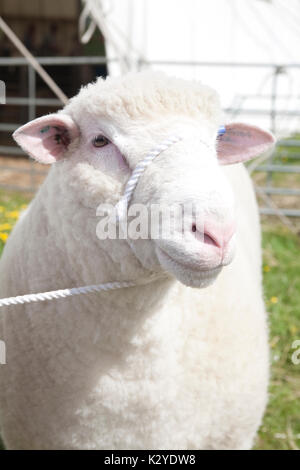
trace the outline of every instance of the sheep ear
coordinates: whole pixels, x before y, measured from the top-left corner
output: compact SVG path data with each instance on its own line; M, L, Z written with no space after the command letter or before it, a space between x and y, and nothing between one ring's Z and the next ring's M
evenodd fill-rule
M260 154L273 147L275 142L275 138L272 134L257 127L248 125L243 123L233 123L225 126L225 133L224 133L218 137L217 152L219 161L221 165L231 164L246 161Z
M79 134L79 129L70 116L63 114L51 114L36 119L19 128L14 132L13 137L23 150L36 160L42 163L51 163L64 158L67 149L69 145Z

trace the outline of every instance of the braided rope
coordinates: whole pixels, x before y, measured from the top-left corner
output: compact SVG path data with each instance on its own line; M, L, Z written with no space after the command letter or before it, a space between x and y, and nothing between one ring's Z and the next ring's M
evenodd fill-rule
M42 301L64 298L69 297L75 295L88 294L86 293L105 291L117 289L122 288L132 287L136 285L136 282L124 281L122 282L115 282L107 283L96 285L92 285L79 287L68 289L52 291L35 294L29 294L21 296L12 297L0 299L0 307L5 306L35 302Z
M125 188L124 195L117 204L116 207L118 219L120 221L124 218L127 212L130 201L133 193L137 185L139 179L145 170L154 159L169 147L183 139L181 136L173 136L175 137L170 137L166 140L162 142L159 146L154 149L140 162L137 165L133 171L131 176L128 181Z

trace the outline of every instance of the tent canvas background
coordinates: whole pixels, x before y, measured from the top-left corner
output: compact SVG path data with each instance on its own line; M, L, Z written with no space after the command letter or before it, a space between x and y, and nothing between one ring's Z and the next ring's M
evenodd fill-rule
M83 4L89 6L105 37L106 43L107 57L125 59L109 65L109 74L118 76L128 70L138 70L145 67L152 67L180 77L200 80L210 85L220 93L223 107L236 109L232 116L241 120L249 120L249 116L236 111L245 108L266 110L266 116L254 116L251 112L251 118L256 124L274 128L278 135L287 135L299 130L299 116L295 116L299 108L300 67L290 67L299 61L300 31L300 0L209 0L83 0ZM287 65L277 77L276 104L279 118L272 124L268 115L273 105L272 101L274 68L267 67L273 64ZM256 63L257 67L241 67L225 65L229 64L244 63ZM193 65L188 62L210 63L211 65ZM212 64L223 63L222 67Z

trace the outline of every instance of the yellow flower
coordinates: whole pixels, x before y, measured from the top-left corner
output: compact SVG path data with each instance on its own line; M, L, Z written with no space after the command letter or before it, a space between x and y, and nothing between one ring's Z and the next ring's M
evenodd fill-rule
M21 210L23 210L27 208L29 206L26 204L22 204L20 207Z
M12 229L12 225L8 223L2 223L4 224L0 224L0 231L5 231L10 230Z
M8 237L8 234L6 233L0 233L0 240L1 240L5 243Z
M15 211L6 212L5 215L10 218L18 219L19 215L19 211L15 210Z
M278 297L274 296L272 296L270 300L270 302L274 304L278 303Z
M291 333L293 336L297 334L299 329L298 328L298 327L294 325L290 325L289 329Z
M0 206L0 213L4 212L5 210L6 209L2 206Z
M271 270L270 266L266 265L265 265L263 269L265 273L266 272L269 272Z

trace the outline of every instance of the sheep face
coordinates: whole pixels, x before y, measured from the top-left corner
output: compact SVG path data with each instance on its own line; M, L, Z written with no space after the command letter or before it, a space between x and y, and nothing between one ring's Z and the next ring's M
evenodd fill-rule
M37 160L50 163L63 159L75 179L80 180L83 170L89 176L82 187L87 198L98 188L99 202L115 202L121 198L125 185L137 164L169 136L180 136L182 140L170 146L153 160L139 179L130 202L128 222L126 229L127 240L134 256L146 270L169 273L185 284L194 287L204 287L212 283L224 266L231 262L234 254L236 222L234 197L230 186L221 168L223 164L241 162L259 154L273 144L273 138L270 134L252 126L241 124L226 125L226 134L217 139L217 134L220 118L220 108L215 94L206 87L195 87L192 94L184 81L172 82L168 91L168 80L160 78L155 87L144 78L137 79L137 87L128 92L128 81L110 89L105 84L97 82L80 92L62 112L37 119L17 130L14 136L18 143ZM139 225L145 225L133 236L129 231L134 212L129 213L132 208L140 211ZM112 179L116 184L113 192L104 194L103 177ZM170 94L171 98L162 104L164 94ZM98 91L102 93L100 103L98 97ZM192 107L198 99L196 110ZM147 99L148 94L152 96L152 100Z
M187 285L197 287L206 287L214 280L224 266L231 262L234 254L236 218L235 213L235 203L232 190L218 163L214 142L205 131L205 127L200 130L195 123L189 122L181 118L167 129L166 134L182 136L182 140L172 145L156 158L141 177L132 197L131 206L138 203L146 207L151 221L151 240L138 239L131 243L131 247L142 264L153 270L157 269L157 262L165 270Z

